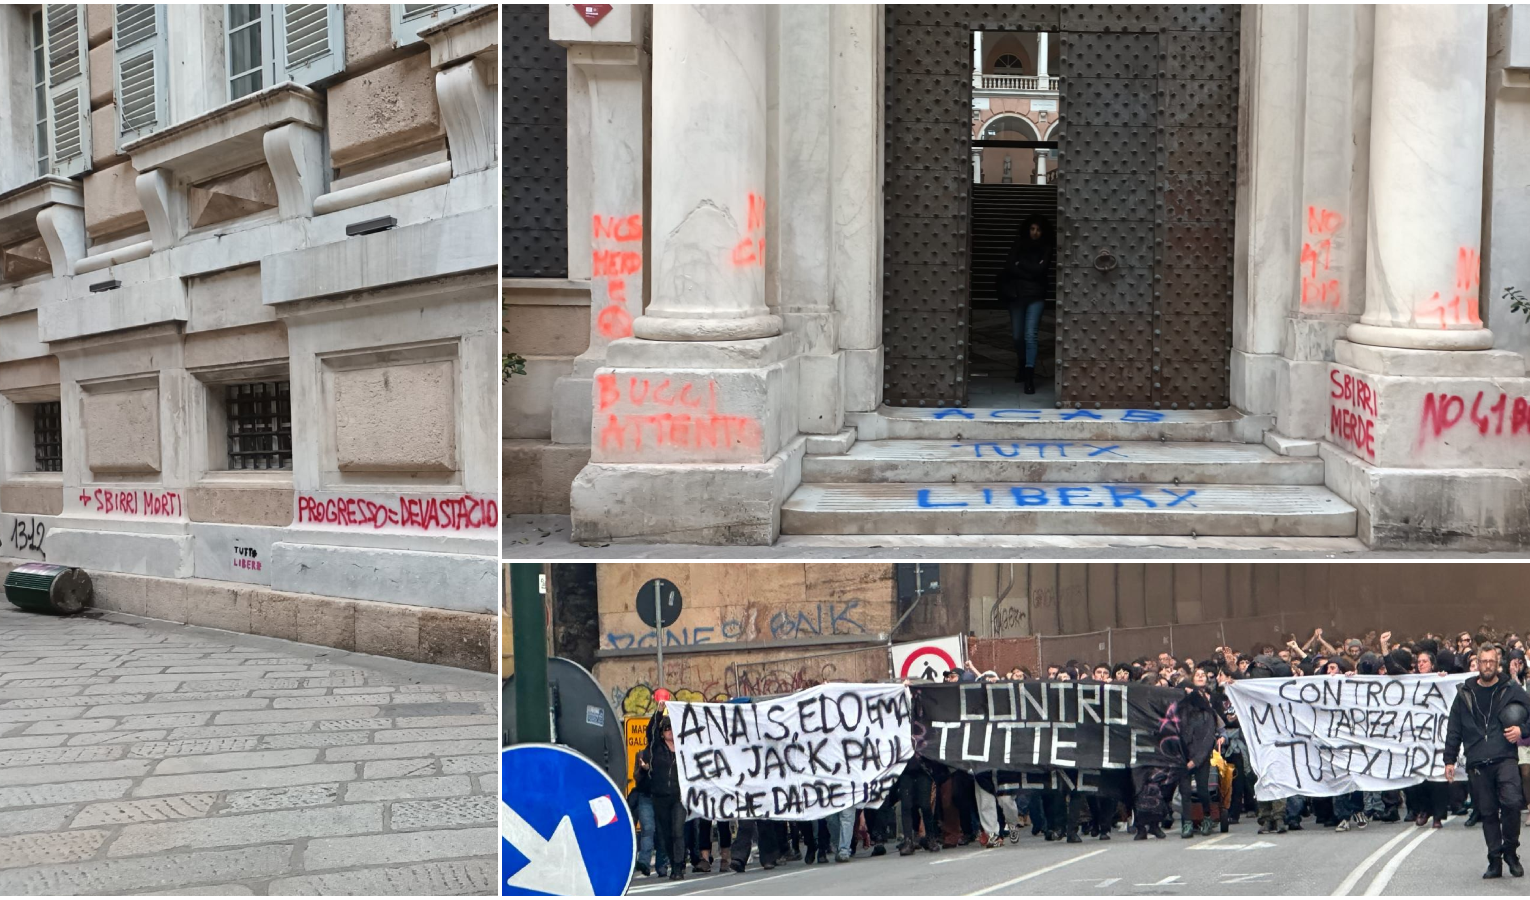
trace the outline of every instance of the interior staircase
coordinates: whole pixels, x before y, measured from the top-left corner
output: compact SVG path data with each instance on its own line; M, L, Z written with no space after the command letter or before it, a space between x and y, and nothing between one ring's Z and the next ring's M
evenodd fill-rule
M782 507L782 535L1118 535L1330 538L1356 535L1357 510L1324 486L1324 465L1313 442L1287 445L1282 455L1263 442L1269 418L1246 416L1235 410L905 409L884 407L876 412L852 414L843 435L810 439L800 485Z

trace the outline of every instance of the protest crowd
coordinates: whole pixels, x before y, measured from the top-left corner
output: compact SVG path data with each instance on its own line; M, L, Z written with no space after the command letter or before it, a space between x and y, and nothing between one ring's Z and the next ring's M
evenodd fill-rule
M1399 641L1388 631L1329 642L1320 628L1309 639L1249 648L1214 647L1204 658L1145 657L1126 662L1072 660L1038 670L979 671L970 661L933 681L838 687L882 691L836 708L834 697L762 705L761 698L736 698L732 704L680 704L662 692L637 761L630 803L640 827L637 874L681 879L686 872L851 862L858 857L1020 847L1042 841L1193 839L1242 827L1270 836L1312 828L1346 832L1382 823L1481 828L1489 854L1487 877L1524 874L1516 850L1530 782L1530 725L1521 731L1527 706L1525 641L1487 629ZM751 781L786 783L797 773L820 773L806 788L746 790ZM849 771L866 772L864 781L841 789L836 779ZM830 718L851 737L830 740ZM888 700L890 688L908 699L904 707ZM814 816L815 803L831 810Z

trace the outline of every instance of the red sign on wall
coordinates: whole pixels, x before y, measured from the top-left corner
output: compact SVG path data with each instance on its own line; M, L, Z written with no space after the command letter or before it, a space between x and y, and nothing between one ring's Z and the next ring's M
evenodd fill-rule
M604 4L575 4L574 7L590 26L594 26L612 10L613 6Z

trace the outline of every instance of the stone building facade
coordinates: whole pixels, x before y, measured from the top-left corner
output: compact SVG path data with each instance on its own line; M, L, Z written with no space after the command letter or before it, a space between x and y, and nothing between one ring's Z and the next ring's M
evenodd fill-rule
M0 524L7 563L37 558L88 569L99 606L153 617L470 668L492 669L497 592L496 307L498 9L480 5L22 5L0 8L0 262Z
M533 231L506 232L507 347L528 361L505 391L507 510L571 514L575 539L767 544L788 535L1123 534L1355 540L1377 548L1523 548L1530 539L1530 325L1521 302L1530 273L1526 140L1530 135L1530 19L1524 6L887 7L618 6L598 19L552 5L545 37L527 27L511 41L559 48L560 110L540 125L507 123L507 158L537 156L525 135L566 133L566 191L511 196L508 213L567 230L552 269L512 260ZM973 171L969 142L975 32L1047 33L1059 45L1059 214L1057 392L1044 403L969 403L965 218Z

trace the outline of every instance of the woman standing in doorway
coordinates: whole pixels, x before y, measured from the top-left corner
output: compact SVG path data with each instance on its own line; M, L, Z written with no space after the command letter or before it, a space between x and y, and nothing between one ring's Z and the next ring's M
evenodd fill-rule
M1045 302L1050 293L1050 281L1055 255L1055 243L1050 225L1042 216L1033 214L1025 222L1017 235L997 284L999 298L1008 305L1010 316L1012 338L1020 363L1015 380L1023 383L1025 394L1034 394L1036 390L1034 373L1038 350L1038 333Z

